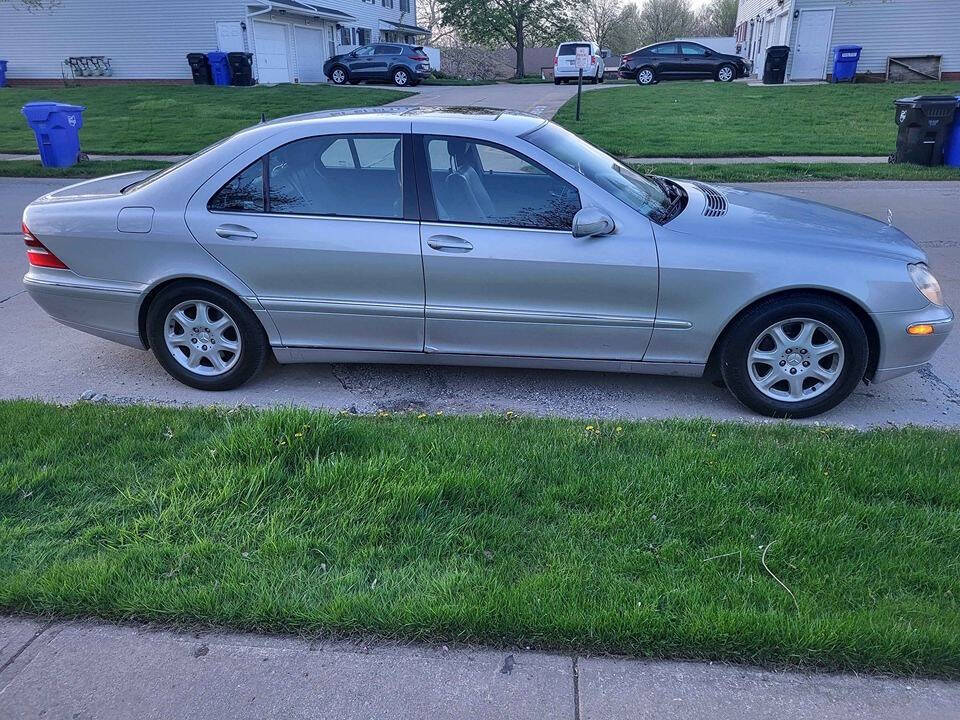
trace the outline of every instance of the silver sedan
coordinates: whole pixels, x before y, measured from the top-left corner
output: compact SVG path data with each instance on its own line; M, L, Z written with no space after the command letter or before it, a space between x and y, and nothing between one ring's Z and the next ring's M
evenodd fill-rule
M952 327L953 319L922 251L899 229L863 216L782 196L641 175L567 131L538 117L496 110L395 108L308 114L256 125L156 174L124 174L77 184L41 197L25 209L23 230L30 267L23 281L30 294L53 318L69 326L154 353L167 372L190 386L210 390L232 389L254 376L271 353L281 362L371 362L517 366L721 377L737 399L756 412L779 417L802 417L824 412L843 400L861 381L880 382L915 370L928 361Z

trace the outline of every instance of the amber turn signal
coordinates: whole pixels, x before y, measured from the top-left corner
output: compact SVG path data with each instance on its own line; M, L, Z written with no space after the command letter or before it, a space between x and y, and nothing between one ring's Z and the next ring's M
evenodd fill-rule
M907 333L913 335L929 335L934 334L934 326L930 324L917 324L907 327Z

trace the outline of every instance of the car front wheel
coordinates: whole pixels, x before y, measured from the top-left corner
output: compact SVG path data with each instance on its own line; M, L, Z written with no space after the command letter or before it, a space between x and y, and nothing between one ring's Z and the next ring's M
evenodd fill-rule
M717 80L721 82L732 82L736 77L736 71L734 67L730 65L722 65L717 72Z
M865 375L869 353L868 340L862 323L846 305L829 297L813 295L798 295L785 299L771 299L754 307L738 320L725 337L720 350L720 369L726 385L740 402L760 414L781 418L803 418L827 412L848 397Z
M656 76L652 68L641 68L636 75L636 82L640 85L644 86L653 84L656 80Z
M161 291L148 307L146 328L148 341L159 362L170 375L187 385L198 389L218 391L238 387L258 372L267 358L269 345L265 332L253 312L235 296L219 288L201 283L181 283Z
M348 82L348 76L346 72L343 68L333 68L330 78L333 83L338 85L342 85Z

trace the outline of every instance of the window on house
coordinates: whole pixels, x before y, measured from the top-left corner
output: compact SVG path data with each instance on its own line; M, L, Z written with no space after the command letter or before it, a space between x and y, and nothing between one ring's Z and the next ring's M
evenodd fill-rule
M370 43L372 39L371 34L371 30L367 28L357 28L357 44L366 45Z
M352 45L351 29L343 26L340 30L340 45Z
M393 8L394 6L394 0L381 0L382 4L383 7L388 8Z
M400 0L400 10L405 13L410 12L410 0Z

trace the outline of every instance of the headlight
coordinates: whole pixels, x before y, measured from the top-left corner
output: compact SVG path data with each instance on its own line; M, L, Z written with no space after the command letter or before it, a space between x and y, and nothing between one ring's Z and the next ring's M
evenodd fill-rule
M943 298L940 286L938 282L925 263L909 264L908 269L910 275L918 290L932 303L938 305L943 305Z

